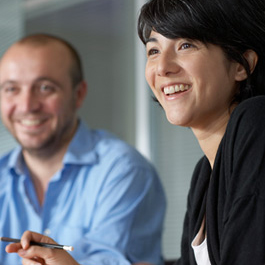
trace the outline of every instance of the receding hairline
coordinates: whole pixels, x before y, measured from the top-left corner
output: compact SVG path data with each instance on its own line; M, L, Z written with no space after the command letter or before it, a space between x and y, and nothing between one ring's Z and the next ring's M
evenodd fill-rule
M73 83L74 85L82 81L83 79L83 74L82 63L79 55L76 49L67 41L59 37L52 35L44 33L36 33L38 34L34 34L26 36L22 38L13 44L10 48L11 49L14 47L23 47L23 46L27 47L38 48L47 47L50 45L60 45L65 48L71 59L72 64L71 68L71 72ZM7 51L8 52L9 48Z
M15 45L22 45L39 46L43 46L52 43L57 42L55 43L60 43L65 46L67 47L71 46L68 42L59 37L48 34L32 34L34 35L29 35L22 38L15 43Z
M54 49L63 51L63 52L68 55L66 56L72 59L76 59L74 57L73 51L70 45L64 40L54 36L46 34L33 34L35 35L30 35L22 38L15 42L6 50L7 55L10 49L11 52L14 48L16 50L17 48L37 50L42 49L50 49L50 47L53 51Z

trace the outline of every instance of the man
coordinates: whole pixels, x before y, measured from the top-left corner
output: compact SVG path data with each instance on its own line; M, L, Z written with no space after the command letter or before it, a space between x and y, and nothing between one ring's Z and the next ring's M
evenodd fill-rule
M64 40L50 35L36 34L24 38L11 46L3 56L0 65L0 97L1 115L3 123L21 146L1 158L0 162L0 236L20 238L25 230L31 230L49 236L60 244L71 245L75 248L72 255L81 265L106 264L126 264L142 261L158 264L162 263L161 254L161 241L162 225L165 209L165 197L158 177L154 169L136 150L107 132L89 129L77 115L77 110L81 106L86 94L86 84L83 78L80 59L74 48ZM10 265L21 264L19 255L6 253L4 243L0 243L0 264Z

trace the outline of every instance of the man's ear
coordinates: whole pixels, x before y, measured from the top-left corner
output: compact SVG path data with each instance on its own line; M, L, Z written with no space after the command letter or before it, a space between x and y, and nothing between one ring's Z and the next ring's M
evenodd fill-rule
M256 52L252 50L248 49L250 50L245 51L243 55L247 61L249 65L250 72L251 74L254 70L258 61L258 56ZM242 66L244 65L238 64L236 71L236 75L235 77L236 81L241 81L246 79L247 78L247 74L246 69Z
M76 87L75 90L76 104L76 108L80 108L86 96L87 92L87 85L85 81L81 81Z

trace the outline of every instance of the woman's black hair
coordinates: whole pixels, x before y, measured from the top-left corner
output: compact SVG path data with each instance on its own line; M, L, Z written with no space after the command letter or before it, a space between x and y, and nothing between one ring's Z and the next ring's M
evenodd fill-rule
M150 35L151 31L153 30L166 37L171 39L184 38L198 40L206 44L209 43L220 46L229 60L235 61L243 65L248 75L247 79L240 83L239 91L235 96L233 101L238 103L250 97L265 94L265 0L151 0L142 7L138 22L138 34L143 43L145 44ZM251 75L249 65L243 54L249 49L254 50L258 56L258 62L252 74Z

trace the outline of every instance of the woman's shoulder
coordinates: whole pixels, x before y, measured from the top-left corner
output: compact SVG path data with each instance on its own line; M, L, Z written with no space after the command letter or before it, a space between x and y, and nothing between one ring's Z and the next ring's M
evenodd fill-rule
M259 113L264 113L265 115L265 96L257 96L248 99L240 103L235 109L232 114L232 115L236 116L244 114L254 114L258 112Z
M261 125L265 124L265 96L255 96L257 97L250 98L244 101L237 106L232 113L231 116L228 126L235 125L235 124L240 125L240 124L245 125L252 126L260 123Z

